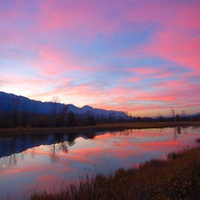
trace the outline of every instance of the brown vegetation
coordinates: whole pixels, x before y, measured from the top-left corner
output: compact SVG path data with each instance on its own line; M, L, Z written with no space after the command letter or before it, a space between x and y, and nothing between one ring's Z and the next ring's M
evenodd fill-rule
M184 122L131 122L115 123L99 124L91 126L92 125L84 126L64 127L55 127L35 128L29 127L23 128L25 127L10 128L4 129L0 129L0 136L8 136L26 134L39 134L58 133L79 132L90 131L88 132L97 131L117 130L134 129L139 129L154 128L175 127L196 126L200 126L200 122L198 121L188 121Z
M139 166L138 168L125 170L126 169L120 169L110 176L105 176L101 174L90 180L86 175L86 180L81 182L80 185L71 185L65 189L61 190L60 194L54 193L50 194L46 192L40 194L34 193L31 198L33 200L65 200L71 199L78 200L80 199L85 200L92 200L96 199L100 200L121 199L128 199L141 200L145 199L154 200L173 200L191 200L200 199L200 146L189 150L185 150L181 152L169 154L168 159L166 160L153 160Z

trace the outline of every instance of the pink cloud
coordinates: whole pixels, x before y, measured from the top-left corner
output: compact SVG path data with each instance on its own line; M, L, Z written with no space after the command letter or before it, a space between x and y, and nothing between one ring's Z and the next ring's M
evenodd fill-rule
M53 0L47 3L43 2L35 3L32 8L23 0L6 10L2 9L0 13L1 19L0 52L6 60L13 60L15 65L4 63L5 69L4 73L1 77L1 88L5 91L16 91L22 95L26 94L30 97L40 100L50 100L56 94L65 103L73 103L79 106L87 104L102 108L126 110L163 108L173 103L180 106L198 105L198 99L195 93L195 89L199 89L192 78L199 75L199 38L198 34L200 25L199 18L199 2L193 1L180 3L176 1L149 2L103 1L98 2L88 1L67 2L63 1L58 2ZM139 68L136 63L134 67L121 67L120 71L128 73L128 76L114 78L103 85L104 80L100 80L102 74L111 73L115 68L115 61L110 69L109 63L117 57L131 60L147 57L154 57L169 61L169 64L164 64L160 67L146 64ZM139 34L147 33L148 37L141 43L125 46L121 49L115 49L115 45L109 39L124 33ZM90 51L79 54L76 50L77 45L92 46L94 41L101 41L102 36L102 41L112 48L102 57L96 54L92 55ZM180 71L169 70L176 65L180 67ZM15 77L15 71L21 72L22 76ZM32 69L27 78L24 71ZM189 103L180 99L187 97ZM177 77L177 82L172 79ZM99 51L105 51L104 47ZM31 74L33 70L35 74Z
M108 15L108 11L104 6L109 2L101 2L97 4L92 1L77 1L76 3L66 2L62 1L58 3L57 1L52 1L47 4L43 1L40 5L40 9L41 11L39 16L40 22L39 26L38 31L46 30L54 32L56 30L64 30L68 31L68 35L74 40L82 38L82 41L89 37L96 37L96 35L100 33L107 34L116 30L117 25L109 21L107 17ZM110 3L110 5L114 6L116 4ZM81 30L81 35L76 33L79 33ZM109 11L110 13L110 8Z
M200 15L198 11L200 6L199 2L195 1L190 2L186 2L181 4L175 1L167 4L164 0L161 4L156 2L149 4L145 4L141 5L137 4L137 6L142 6L135 12L127 12L127 17L135 22L156 24L160 28L155 31L151 38L147 42L137 46L133 47L126 51L121 53L121 56L126 57L131 57L133 58L143 56L159 56L163 58L171 60L189 68L192 68L199 71L200 60L198 55L199 51L200 42L199 38L198 33L200 27L200 23L199 21ZM163 13L163 6L165 7L165 11ZM141 13L146 13L144 14L141 17Z
M193 34L187 33L184 34L178 30L174 31L169 30L171 31L165 31L164 33L160 33L156 36L155 37L155 44L151 44L153 45L149 47L146 47L146 51L153 55L158 55L162 57L176 62L187 67L197 69L195 70L199 71L199 67L200 61L198 54L199 50L200 42L198 37L194 38Z
M129 80L132 82L136 82L141 81L148 78L161 79L173 77L174 73L171 69L171 72L169 69L152 67L153 66L145 67L147 66L143 66L141 67L130 68L126 69L127 71L132 73L134 77Z

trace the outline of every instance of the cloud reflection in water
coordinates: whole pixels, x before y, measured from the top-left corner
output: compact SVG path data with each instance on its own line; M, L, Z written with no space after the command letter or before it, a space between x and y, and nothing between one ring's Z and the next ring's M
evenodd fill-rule
M171 128L163 129L129 130L124 131L106 132L87 134L80 133L51 135L35 135L19 136L5 140L0 140L0 174L1 178L0 185L0 197L4 197L18 194L19 198L22 194L28 195L37 187L37 191L50 190L54 189L58 191L63 187L63 183L67 183L80 180L86 173L93 176L97 173L103 173L107 174L112 172L121 167L126 168L136 166L140 163L153 158L165 158L167 153L195 144L195 139L199 137L198 129L187 128L187 132L182 129L178 131ZM12 191L8 188L9 184L13 184ZM21 188L17 187L20 182Z

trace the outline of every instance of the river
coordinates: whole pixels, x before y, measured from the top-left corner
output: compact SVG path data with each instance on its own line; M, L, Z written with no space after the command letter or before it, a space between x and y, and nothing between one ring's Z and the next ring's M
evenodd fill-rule
M27 135L3 138L0 138L0 199L18 200L25 199L29 199L31 194L35 192L43 192L44 190L48 192L58 192L68 184L78 182L88 176L92 177L99 173L109 174L120 168L137 167L139 163L143 163L154 158L162 159L166 159L167 154L173 151L178 151L196 145L195 139L200 138L200 128L195 128L191 127L183 128L176 128L150 129L115 131L111 132L110 131L91 133L84 133L52 134L43 134Z

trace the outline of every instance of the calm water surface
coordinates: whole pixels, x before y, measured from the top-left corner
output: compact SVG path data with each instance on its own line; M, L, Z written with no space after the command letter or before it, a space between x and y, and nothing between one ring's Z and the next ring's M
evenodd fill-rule
M119 168L126 168L135 166L153 158L165 158L169 152L176 151L196 145L195 139L200 138L200 128L173 128L157 129L135 130L130 130L110 132L100 132L84 134L80 133L59 134L23 136L19 136L10 138L0 138L0 199L7 199L8 196L10 200L25 199L29 199L30 195L35 191L60 191L67 184L71 182L75 182L84 178L86 174L93 176L98 173L108 174L113 172Z

